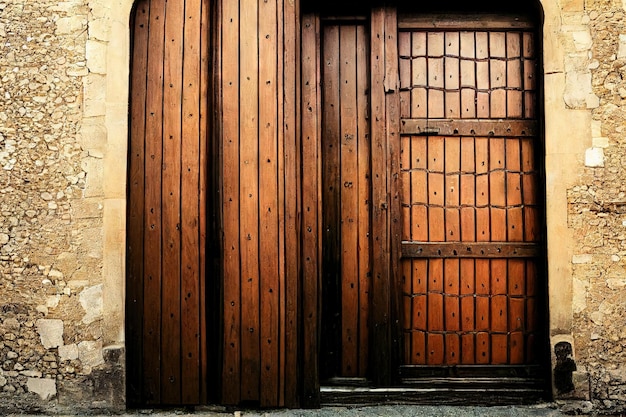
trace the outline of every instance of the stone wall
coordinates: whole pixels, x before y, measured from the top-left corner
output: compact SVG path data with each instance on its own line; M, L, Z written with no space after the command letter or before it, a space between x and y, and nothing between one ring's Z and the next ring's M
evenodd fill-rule
M103 257L103 211L102 164L105 142L94 144L95 135L84 125L84 81L89 72L86 56L90 10L86 1L9 0L0 2L0 350L0 415L5 407L29 410L42 410L58 406L96 406L112 407L97 390L106 369L103 345L103 290L102 279Z
M124 407L123 311L128 69L128 21L133 0L0 0L0 414L11 411L78 411L90 408L112 410ZM626 406L626 126L625 116L626 84L626 3L621 0L543 0L545 19L543 48L546 132L546 177L550 321L552 347L568 345L564 358L577 366L571 376L574 390L554 391L561 406L572 411L622 412Z
M583 11L572 13L572 17L585 35L579 37L580 54L572 57L572 67L589 79L590 92L599 99L587 107L591 110L591 146L585 150L584 166L579 169L577 184L567 190L568 206L568 223L576 243L572 259L572 277L574 286L573 321L573 336L578 372L587 377L580 380L580 384L590 384L586 388L596 410L624 411L626 402L626 127L626 47L625 2L612 0L586 0ZM582 103L574 101L567 104L575 108Z

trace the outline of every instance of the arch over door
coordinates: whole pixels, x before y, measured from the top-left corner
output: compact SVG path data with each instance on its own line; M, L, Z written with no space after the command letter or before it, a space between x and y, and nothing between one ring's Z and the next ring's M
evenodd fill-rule
M132 405L150 405L198 404L206 402L207 336L205 317L205 266L207 153L207 98L208 80L207 55L208 1L194 0L176 1L156 0L141 0L137 3L131 28L133 42L131 72L131 92L128 199L127 252L127 349L128 403Z

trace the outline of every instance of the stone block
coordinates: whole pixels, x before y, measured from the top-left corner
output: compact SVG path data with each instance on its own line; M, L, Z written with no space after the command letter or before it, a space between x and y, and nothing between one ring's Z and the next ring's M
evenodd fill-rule
M619 43L618 47L617 58L620 59L626 58L626 34L620 34L619 37Z
M46 378L27 378L27 387L29 392L33 392L39 395L42 400L47 400L53 398L57 393L56 386L56 382L54 379Z
M592 255L588 254L577 254L572 256L572 263L575 264L583 264L590 263L592 260Z
M102 318L103 304L103 299L102 284L86 288L80 293L79 298L81 305L85 311L85 314L82 320L86 325Z
M86 53L87 67L91 73L100 74L106 74L107 70L106 60L107 58L107 44L94 40L88 40L86 43Z
M93 367L104 364L103 350L103 346L101 341L83 341L78 344L79 359L84 367Z
M63 345L63 334L64 328L63 321L58 319L39 319L36 323L37 328L40 338L42 345L46 348L55 348L59 346Z
M604 167L604 152L602 148L591 147L587 149L585 153L585 166L590 167Z
M79 355L78 346L75 344L70 344L72 345L67 345L59 346L58 350L59 356L61 361L78 359Z

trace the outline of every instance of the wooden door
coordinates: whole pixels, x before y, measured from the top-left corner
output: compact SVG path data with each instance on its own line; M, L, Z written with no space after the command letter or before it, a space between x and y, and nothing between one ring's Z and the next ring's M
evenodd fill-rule
M419 374L419 370L432 367L537 365L540 349L537 342L543 273L541 266L542 216L537 157L540 152L537 103L535 32L528 22L501 18L495 22L467 19L434 22L418 17L407 16L399 21L400 31L398 35L401 97L401 162L403 226L401 268L404 344L404 376Z
M160 0L142 0L137 2L132 26L133 50L131 69L131 84L127 260L127 339L128 401L131 405L205 404L207 393L207 324L205 320L205 247L207 208L206 188L208 163L207 138L207 98L208 80L206 32L208 25L208 2L199 0L172 1Z
M321 378L326 380L333 377L366 377L368 368L368 324L370 277L370 154L368 108L369 69L368 64L368 36L364 22L341 22L325 21L322 25L321 75L322 79L322 191L323 254Z

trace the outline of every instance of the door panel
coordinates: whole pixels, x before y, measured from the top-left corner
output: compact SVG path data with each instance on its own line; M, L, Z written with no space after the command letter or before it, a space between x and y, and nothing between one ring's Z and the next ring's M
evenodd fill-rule
M206 190L208 157L206 124L207 104L205 92L208 84L207 49L202 43L202 28L208 26L208 5L200 0L168 2L161 0L145 0L137 2L133 25L133 51L131 73L131 86L127 261L127 312L129 405L178 404L197 404L206 402L207 356L207 332L205 318L205 247L207 208Z
M535 343L537 328L539 246L541 239L538 175L536 166L537 136L534 71L536 60L533 44L533 32L529 30L456 30L442 31L405 27L399 34L401 105L402 116L401 165L403 221L401 270L402 278L404 330L404 364L409 365L512 365L536 363L537 353Z
M368 344L369 279L370 274L369 237L370 164L369 123L367 116L369 71L367 61L368 43L364 24L323 24L322 39L322 119L323 209L323 275L322 350L322 378L341 377L363 377L367 374Z

